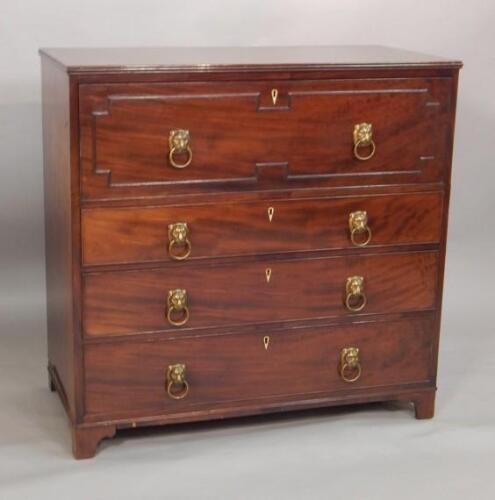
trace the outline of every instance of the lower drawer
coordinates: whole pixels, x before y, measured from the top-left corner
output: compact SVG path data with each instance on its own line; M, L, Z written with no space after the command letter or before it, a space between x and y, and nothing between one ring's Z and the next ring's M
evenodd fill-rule
M87 344L85 348L85 406L87 416L105 415L121 418L188 411L189 408L246 401L266 401L270 398L305 398L309 395L427 382L432 369L432 341L433 323L428 317L388 322L366 323L346 326L241 334L219 335L155 341L125 341Z
M286 260L275 260L227 265L222 264L172 268L103 272L84 274L83 291L84 309L83 326L86 337L110 336L163 331L185 332L195 328L231 327L274 322L297 321L322 318L429 310L435 308L438 252L423 252ZM177 311L169 296L177 291L184 293L186 306ZM354 293L346 285L354 277L362 277L362 293ZM346 305L347 297L351 298L350 309Z

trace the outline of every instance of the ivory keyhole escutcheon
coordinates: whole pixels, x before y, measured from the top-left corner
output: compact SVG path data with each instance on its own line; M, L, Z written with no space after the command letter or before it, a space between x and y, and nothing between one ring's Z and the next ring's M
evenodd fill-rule
M269 336L266 336L263 338L263 342L265 350L268 350L269 345L270 341L270 337Z
M272 100L273 105L276 105L278 98L278 90L275 88L271 90L271 94Z
M268 215L269 222L273 222L272 221L274 215L275 209L273 207L269 207L267 211Z
M272 271L272 269L270 268L266 268L265 273L266 278L266 282L269 283L271 279Z

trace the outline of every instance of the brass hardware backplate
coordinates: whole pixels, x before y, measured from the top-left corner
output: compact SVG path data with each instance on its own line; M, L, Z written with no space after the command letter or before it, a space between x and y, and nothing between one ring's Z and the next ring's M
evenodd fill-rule
M193 156L192 151L190 144L190 135L189 130L181 129L177 129L175 130L171 130L169 136L169 159L170 163L174 168L181 169L186 168L192 161ZM187 153L187 160L183 163L178 163L175 158L175 154L181 154L183 153Z
M364 289L364 277L360 276L352 276L347 278L346 285L346 295L344 303L346 308L351 312L356 313L362 311L366 307L367 303L367 298Z
M371 229L368 225L368 216L366 211L360 210L361 211L356 211L349 214L349 222L350 238L352 242L355 246L362 247L366 246L371 241L372 237L372 233ZM364 238L361 236L364 235Z
M170 398L177 400L182 399L188 395L189 389L189 385L186 379L186 365L182 363L176 363L178 364L169 365L167 369L166 378L166 390ZM175 389L177 386L181 386L180 390L178 391Z
M177 244L184 244L188 236L189 232L187 223L177 222L168 226L169 234L169 240Z
M187 223L180 222L168 225L168 233L169 243L168 250L170 257L176 260L185 260L191 254L192 246L189 236L189 228Z
M177 289L173 290L169 290L167 300L167 319L171 325L176 326L182 326L188 322L189 318L188 300L187 291L184 289ZM178 319L176 319L172 316L176 313L182 313L182 316Z
M169 136L169 148L174 150L177 153L181 153L186 152L190 142L190 135L189 130L183 129L178 129L174 130L171 130Z
M364 161L371 159L374 155L376 150L376 146L373 140L373 124L364 122L363 123L355 124L353 132L354 152L355 157L359 160ZM360 152L359 153L360 148L366 148L371 145L371 150L366 156L362 156Z
M349 229L352 231L356 231L361 232L365 231L368 223L368 217L366 211L356 211L349 214Z
M342 349L341 354L340 361L341 359L341 366L346 365L350 368L356 368L359 363L359 348L353 347L350 347Z
M354 145L358 144L363 147L368 146L371 144L373 136L373 124L364 122L354 126L353 137L354 141Z
M346 293L352 295L359 295L363 293L364 291L364 277L360 276L353 276L347 278L346 287Z
M173 290L170 290L168 294L168 306L176 311L182 311L187 305L187 291L184 289L177 289Z
M342 380L348 383L352 383L357 381L360 377L362 372L359 356L359 348L353 347L348 347L341 350L340 357L340 361L339 372Z
M185 380L186 368L185 364L181 363L178 363L173 365L169 365L167 371L167 380L175 384L183 384Z

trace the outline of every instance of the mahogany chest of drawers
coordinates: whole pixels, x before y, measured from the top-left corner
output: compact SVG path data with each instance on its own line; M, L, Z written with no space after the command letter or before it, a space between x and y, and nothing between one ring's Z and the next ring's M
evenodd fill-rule
M71 422L75 457L93 457L99 441L120 429L361 402L404 400L414 403L417 418L433 417L458 72L460 63L398 50L375 47L320 47L310 48L198 49L57 49L41 51L42 65L49 372L51 388L58 392Z

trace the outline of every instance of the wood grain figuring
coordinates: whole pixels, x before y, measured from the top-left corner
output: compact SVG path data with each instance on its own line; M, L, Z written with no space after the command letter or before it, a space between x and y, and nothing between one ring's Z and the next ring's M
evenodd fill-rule
M373 236L368 247L412 244L439 243L442 215L442 193L404 194L331 199L287 200L270 200L253 203L224 203L175 207L113 208L84 209L82 213L83 249L84 265L116 264L150 262L175 262L170 256L168 250L168 225L177 222L186 222L191 232L192 251L189 260L270 253L353 248L348 227L349 214L357 210L366 210ZM269 221L268 210L271 206L274 210L273 219Z
M448 82L442 79L298 82L276 81L265 83L218 84L108 85L82 85L80 92L81 157L83 197L135 197L148 193L200 191L225 188L294 187L314 184L335 185L354 177L353 182L361 185L382 172L385 182L397 182L401 177L413 181L436 181L440 179L446 152L445 128L449 115ZM190 130L193 162L185 169L174 169L168 161L168 139L170 130L179 128ZM377 153L368 161L359 161L353 156L353 126L364 121L373 123ZM272 108L271 88L278 88L281 102L287 106Z
M271 334L269 348L265 350L263 340L268 331L255 334L216 336L200 339L190 338L160 342L114 343L87 345L85 351L86 381L87 392L86 407L88 414L97 413L108 419L117 418L129 412L142 415L153 413L171 413L206 404L242 402L284 396L310 397L320 393L357 391L361 389L403 384L424 383L428 381L428 369L431 358L431 343L428 320L415 320L332 328L288 330ZM182 400L170 400L165 390L166 366L180 362L186 364L190 393ZM339 357L341 349L348 346L360 348L362 375L356 383L345 383L339 376Z
M438 257L436 252L280 261L268 261L261 263L218 265L135 271L95 273L86 275L84 284L85 336L128 334L132 333L212 327L299 320L340 316L361 315L347 311L343 304L347 276L364 276L368 303L362 314L399 312L432 309L435 305L435 287ZM172 327L166 320L167 292L176 288L186 289L188 293L190 320L184 327ZM271 279L267 284L265 271L268 266L271 270Z
M394 49L371 47L72 49L42 49L42 74L49 387L57 392L70 419L74 457L92 458L100 441L113 436L119 429L224 418L355 403L398 400L413 402L417 419L432 418L434 410L458 75L461 63ZM170 129L189 129L193 159L185 169L173 169L168 158ZM173 261L168 254L168 225L187 222L193 250L186 261ZM168 290L187 289L190 318L184 326L170 326L166 316ZM376 154L364 162L353 157L353 127L361 122L372 123ZM165 389L168 365L185 363L190 392L184 400L172 400ZM374 237L365 249L351 245L348 213L365 210ZM361 312L349 312L345 306L345 287L348 276L363 276L367 304ZM339 373L340 352L349 347L359 348L360 379L346 384Z

